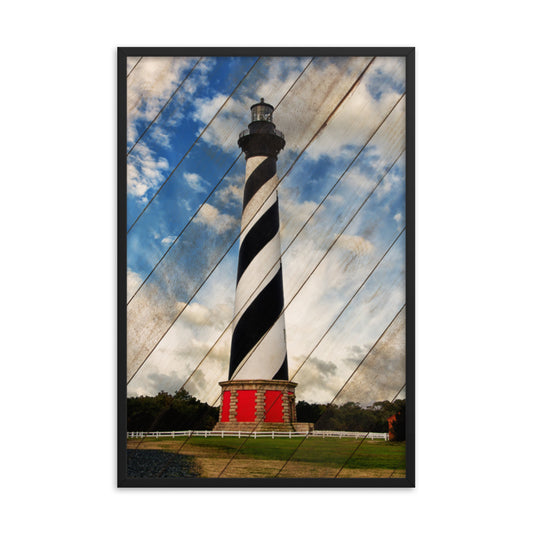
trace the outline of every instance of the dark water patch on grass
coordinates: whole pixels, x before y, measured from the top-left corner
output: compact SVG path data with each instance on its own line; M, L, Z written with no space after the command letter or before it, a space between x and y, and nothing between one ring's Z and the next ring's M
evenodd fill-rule
M190 478L199 477L199 471L195 463L193 458L178 454L156 450L133 450L131 449L127 451L127 461L128 477L135 478L173 478L177 477L184 478ZM164 469L166 470L159 477L159 473Z

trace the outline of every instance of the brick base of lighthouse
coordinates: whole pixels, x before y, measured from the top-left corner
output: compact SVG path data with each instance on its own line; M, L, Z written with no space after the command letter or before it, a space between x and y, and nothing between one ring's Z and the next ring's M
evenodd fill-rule
M297 384L286 380L233 380L219 383L222 389L221 404L218 424L214 427L214 431L297 431L296 423L295 390Z

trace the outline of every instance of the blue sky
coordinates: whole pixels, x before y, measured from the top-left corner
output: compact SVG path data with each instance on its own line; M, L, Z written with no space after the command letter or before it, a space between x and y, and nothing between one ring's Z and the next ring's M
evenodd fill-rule
M128 374L131 378L127 394L154 394L160 390L175 391L192 375L185 388L202 400L217 403L219 381L227 378L245 162L237 145L238 134L249 123L249 107L262 97L277 108L273 119L288 143L278 158L280 212L289 371L290 375L305 361L295 378L299 400L330 402L405 303L404 268L405 235L401 235L388 253L382 256L402 231L405 218L405 100L405 66L402 58L356 58L269 58L143 58L128 78L128 148L132 147L178 86L182 86L128 157L128 290L131 300L128 306ZM405 352L403 341L404 317L400 314L342 393L342 401L358 401L363 404L393 398L403 384ZM363 281L360 291L316 349L308 356ZM347 97L321 130L323 124L347 92ZM350 91L354 81L369 66L359 84ZM143 281L165 253L165 257L142 286ZM154 200L154 193L168 179ZM129 58L131 67L139 59Z

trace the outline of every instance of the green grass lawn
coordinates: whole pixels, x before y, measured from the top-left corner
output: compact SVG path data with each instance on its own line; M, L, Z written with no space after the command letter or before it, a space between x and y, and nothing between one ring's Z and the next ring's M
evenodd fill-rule
M318 463L330 466L341 467L358 446L358 448L344 468L361 469L390 469L405 470L405 443L390 442L365 439L361 444L361 439L337 438L277 438L273 439L267 438L248 439L233 437L220 438L216 437L191 437L186 444L210 448L215 452L231 455L242 445L237 457L273 460L286 460ZM144 443L157 440L160 444L167 443L174 448L187 439L183 437L172 439L145 439Z

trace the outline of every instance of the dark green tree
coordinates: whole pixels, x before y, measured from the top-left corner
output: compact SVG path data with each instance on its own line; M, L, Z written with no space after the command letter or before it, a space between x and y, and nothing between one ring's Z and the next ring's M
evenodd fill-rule
M175 392L174 396L162 391L154 397L146 396L131 398L127 399L128 419L128 431L165 431L195 429L212 429L218 419L218 408L209 405L192 396L185 390Z

